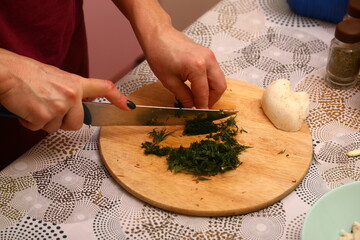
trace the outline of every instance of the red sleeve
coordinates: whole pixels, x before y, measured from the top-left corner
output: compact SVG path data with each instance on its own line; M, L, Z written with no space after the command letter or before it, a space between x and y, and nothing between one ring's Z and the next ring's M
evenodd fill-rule
M84 23L82 5L82 0L24 0L20 1L8 0L2 0L0 10L0 47L4 48L22 55L30 57L42 62L56 66L67 71L87 76L87 49Z

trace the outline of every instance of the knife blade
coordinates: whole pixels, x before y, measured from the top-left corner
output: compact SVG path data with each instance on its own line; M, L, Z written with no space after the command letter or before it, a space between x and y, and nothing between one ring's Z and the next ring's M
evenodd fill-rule
M203 118L207 118L211 120L215 120L227 117L235 114L239 111L233 110L224 110L202 109L164 107L137 105L135 109L130 111L122 110L111 104L106 103L84 102L83 105L85 114L84 123L95 126L106 126L123 125L132 126L140 125L155 126L178 125L182 125L186 124L186 121L193 119L199 116Z
M184 108L164 107L137 105L136 109L129 111L122 110L111 104L107 103L87 102L83 102L84 116L83 124L97 126L114 126L119 125L136 126L141 125L154 126L177 125L182 125L186 124L186 121L199 117L215 120L227 117L235 114L239 111L233 110L224 110L202 109ZM0 116L19 118L18 116L12 113L0 105Z

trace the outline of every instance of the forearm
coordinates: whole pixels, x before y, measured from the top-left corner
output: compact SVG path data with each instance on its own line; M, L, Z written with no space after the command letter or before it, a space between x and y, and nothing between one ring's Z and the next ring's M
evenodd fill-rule
M209 49L197 44L181 32L176 30L172 25L170 16L162 9L157 0L112 0L122 12L123 12L130 22L145 54L148 63L153 72L163 85L175 95L185 107L192 107L205 108L212 107L226 89L226 83L223 72L218 65L214 53ZM189 81L191 86L184 84L185 81Z
M172 28L171 20L170 16L166 13L160 5L157 0L112 0L119 10L124 14L131 24L136 35L146 55L146 49L156 35L165 30Z

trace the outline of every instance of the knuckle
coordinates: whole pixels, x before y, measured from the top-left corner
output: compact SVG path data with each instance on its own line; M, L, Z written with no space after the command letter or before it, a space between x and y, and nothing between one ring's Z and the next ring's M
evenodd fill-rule
M219 86L217 90L222 93L226 91L227 87L227 84L225 80L224 82L222 82Z
M60 101L54 101L52 105L52 109L54 113L54 114L59 115L63 115L67 112L68 108L64 102Z
M216 58L214 52L209 49L208 48L205 54L207 57L208 58L212 60L216 60Z
M206 69L206 63L205 59L201 58L195 58L197 59L193 59L192 64L193 68L199 71L205 71Z
M67 88L64 92L65 98L72 103L75 103L77 101L78 97L78 91L74 88ZM58 105L60 104L55 104Z
M22 126L32 131L36 131L41 129L42 126L33 124L33 123L27 121L22 119L19 120L19 121Z
M116 90L116 86L115 85L112 81L108 80L103 80L105 88L105 90L109 91L113 91Z
M73 83L79 86L81 86L82 81L83 79L84 78L80 76L72 73L71 72L69 76L68 74L68 76Z
M78 96L79 96L80 90L82 87L82 77L79 76L75 74L70 74L70 81L72 82L71 87L67 87L65 91L66 96L72 100L77 100Z
M49 122L53 119L53 115L49 112L46 112L42 114L39 119L40 120L39 122L45 123L45 124Z
M49 122L52 118L51 114L46 111L41 111L41 110L34 114L30 114L26 117L24 119L29 125L30 126L35 126L35 128L39 128L36 130L40 129ZM39 127L40 126L42 127Z

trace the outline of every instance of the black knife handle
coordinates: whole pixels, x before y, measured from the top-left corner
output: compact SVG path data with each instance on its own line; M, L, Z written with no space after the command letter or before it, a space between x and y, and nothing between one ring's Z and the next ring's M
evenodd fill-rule
M82 105L83 105L84 114L84 118L83 123L87 125L91 125L92 121L91 114L87 106L83 103Z
M0 104L0 116L7 117L15 118L19 118L18 116L12 113L2 106Z
M84 118L83 123L87 125L90 125L92 121L90 112L88 108L83 104L82 103L84 112ZM0 105L0 117L4 117L19 118L18 116L7 110L7 109Z

